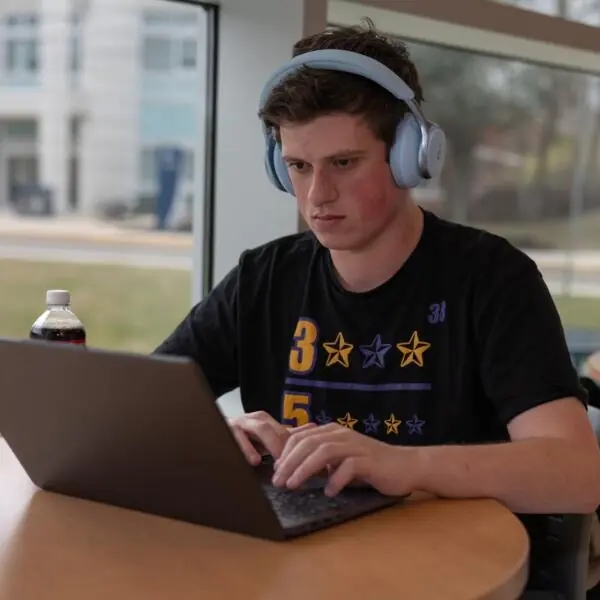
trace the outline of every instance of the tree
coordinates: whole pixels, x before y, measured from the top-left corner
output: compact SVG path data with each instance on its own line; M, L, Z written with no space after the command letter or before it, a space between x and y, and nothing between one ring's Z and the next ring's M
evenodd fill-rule
M441 182L447 192L448 209L452 219L466 221L477 170L475 149L485 142L487 133L493 132L499 135L523 130L523 126L535 118L550 86L546 72L541 76L528 65L466 51L419 44L410 44L409 49L418 69L424 92L428 117L437 122L445 130L448 140L448 157Z

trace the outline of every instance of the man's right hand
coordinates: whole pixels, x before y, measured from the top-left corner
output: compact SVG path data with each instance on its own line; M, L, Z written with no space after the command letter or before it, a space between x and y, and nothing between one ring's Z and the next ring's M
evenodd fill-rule
M284 446L290 434L287 428L278 422L270 415L262 410L229 419L229 425L240 447L251 464L258 465L264 454L271 454L276 460L280 456Z
M240 447L249 462L253 465L259 465L264 454L271 454L275 460L279 458L290 435L291 429L281 424L265 411L257 411L229 419L229 425ZM313 422L298 429L316 426Z

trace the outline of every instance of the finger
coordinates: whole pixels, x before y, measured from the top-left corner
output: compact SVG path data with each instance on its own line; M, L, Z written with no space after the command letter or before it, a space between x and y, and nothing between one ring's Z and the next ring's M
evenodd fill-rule
M276 459L280 456L286 442L289 437L289 432L281 425L275 422L275 426L268 421L248 420L240 424L246 434L261 444L266 450L270 454Z
M311 439L315 440L315 444L323 443L339 433L342 429L335 426L324 425L326 426L319 426L311 427L290 435L284 447L277 463L284 461L287 457L296 447L307 439Z
M316 429L318 426L316 423L310 422L303 425L295 427L291 427L287 429L288 433L292 436L297 435L300 433L310 430Z
M258 450L253 445L244 432L238 425L233 425L231 429L236 440L240 448L250 463L257 466L261 460L261 456Z
M315 446L310 443L297 446L277 468L274 481L275 485L285 486L291 489L296 489L312 477L320 473L331 463L336 464L352 453L352 445L345 442L326 442Z
M264 411L256 411L258 412L253 412L246 415L246 420L257 421L269 424L274 428L284 428L284 426L276 420L273 416L268 413Z
M350 456L341 461L337 468L332 472L324 491L326 495L332 497L336 495L346 487L350 485L357 478L363 476L362 472L364 465L364 457Z

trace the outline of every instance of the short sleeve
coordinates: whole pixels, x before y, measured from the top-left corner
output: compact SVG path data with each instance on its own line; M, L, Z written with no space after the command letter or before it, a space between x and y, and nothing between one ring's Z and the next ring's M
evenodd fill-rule
M190 357L199 364L216 396L220 396L238 387L238 279L239 267L235 267L225 277L204 299L194 306L172 333L154 350L154 354L166 354Z
M587 396L572 362L558 311L547 286L535 263L527 256L507 243L507 247L484 264L483 274L479 279L473 303L474 329L476 349L480 358L480 373L485 393L493 402L502 421L507 425L517 415L541 404L572 395L587 404Z

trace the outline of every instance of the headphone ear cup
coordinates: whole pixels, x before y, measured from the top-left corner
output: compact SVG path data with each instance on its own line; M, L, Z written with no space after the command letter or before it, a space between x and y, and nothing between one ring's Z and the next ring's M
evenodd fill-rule
M280 145L275 142L274 148L272 153L273 159L273 166L278 180L281 186L282 191L285 191L294 196L295 195L292 183L289 174L288 168L282 157Z
M390 168L395 182L399 187L406 188L412 188L418 186L422 180L421 173L419 167L419 147L421 139L421 132L418 124L415 118L412 114L407 114L397 127L395 141L390 151L389 160Z
M274 156L276 144L276 140L270 135L266 138L266 146L264 158L265 170L269 179L274 186L281 191L285 191L276 173L274 162Z
M440 176L445 160L447 143L446 145L446 137L442 129L437 125L431 122L428 133L427 164L428 171L432 179L436 179Z

